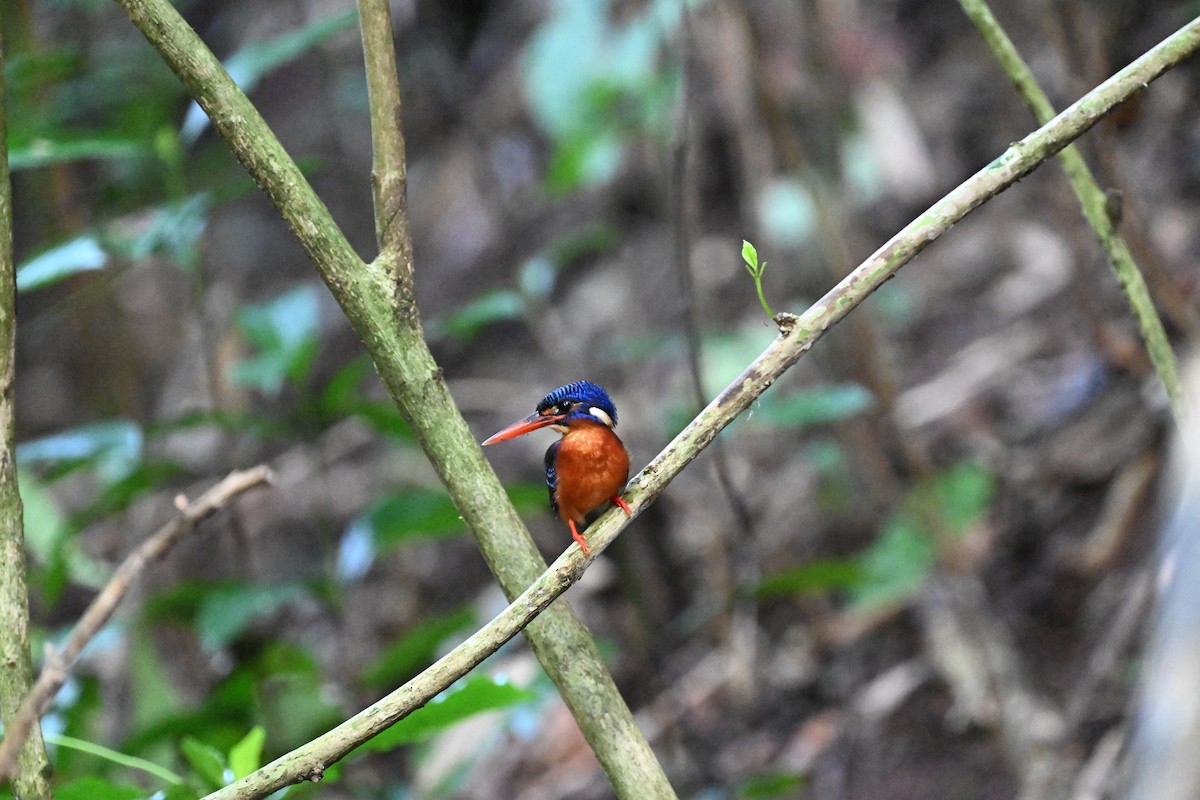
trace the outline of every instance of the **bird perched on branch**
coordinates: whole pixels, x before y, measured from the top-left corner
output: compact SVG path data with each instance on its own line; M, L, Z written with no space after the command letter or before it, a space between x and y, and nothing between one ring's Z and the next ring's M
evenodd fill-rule
M537 405L533 414L506 427L483 442L484 446L517 437L547 426L563 434L545 453L545 474L552 507L569 526L573 537L585 554L591 554L586 540L577 527L583 525L587 514L609 502L617 504L630 516L632 511L619 494L628 479L629 457L624 445L614 431L617 421L617 412L606 392L599 385L586 381L577 381L552 390Z

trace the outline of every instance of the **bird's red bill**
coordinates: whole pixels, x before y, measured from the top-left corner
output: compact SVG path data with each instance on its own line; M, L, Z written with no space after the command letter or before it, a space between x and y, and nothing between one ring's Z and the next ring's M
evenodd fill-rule
M564 419L566 415L544 415L535 413L510 425L483 441L481 445L486 446L497 442L512 439L538 429L552 425Z

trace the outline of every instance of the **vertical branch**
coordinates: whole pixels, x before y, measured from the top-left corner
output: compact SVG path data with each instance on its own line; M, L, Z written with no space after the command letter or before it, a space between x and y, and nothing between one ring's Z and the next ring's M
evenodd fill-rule
M13 442L14 436L13 388L15 369L14 337L15 333L15 266L12 247L12 196L6 144L7 136L3 74L3 45L0 41L0 714L7 728L11 725L32 682L22 508L18 490ZM18 771L14 781L14 794L28 800L53 797L48 781L49 763L39 729L35 730L18 756Z
M509 599L515 598L545 570L545 563L451 396L441 372L424 339L412 289L407 220L403 211L403 141L400 135L399 92L385 0L363 0L360 10L374 124L373 141L382 148L375 156L377 213L383 250L373 263L364 264L263 118L169 0L116 0L200 105L250 175L270 197L337 300L371 356L382 381L415 434ZM565 604L555 604L525 631L531 647L558 689L620 798L675 798L669 782L619 692L590 634Z
M372 135L372 181L376 234L382 252L400 252L404 274L411 276L411 246L407 223L405 142L402 127L401 101L390 10L387 0L358 0L358 7L363 45Z
M1071 144L1057 154L1088 223L1093 229L1115 272L1138 324L1151 361L1165 388L1172 409L1177 420L1183 415L1183 403L1176 359L1143 277L1123 237L1116 229L1115 215L1108 213L1106 196L1077 148ZM1030 108L1039 124L1044 125L1055 117L1055 110L1007 34L996 19L985 0L959 0L961 7L971 20L1024 101Z
M680 288L688 362L696 413L708 403L704 385L700 318L691 264L691 242L694 225L690 157L690 118L694 107L693 22L688 4L684 3L681 12L681 38L680 42L681 86L672 156L672 215L676 273ZM733 684L745 699L752 693L757 647L757 602L747 590L759 577L754 522L744 498L734 485L723 443L717 439L711 446L713 453L713 474L735 523L735 530L730 531L723 542L726 589L732 600L728 634Z
M372 132L376 228L381 247L380 262L395 278L395 301L402 347L396 358L415 367L395 375L377 354L374 359L386 386L417 433L431 461L470 528L488 564L511 601L536 579L546 565L453 401L423 337L418 310L413 303L411 237L406 206L406 171L400 94L387 0L359 0ZM559 691L619 797L671 800L676 796L664 772L614 682L589 632L565 604L554 605L525 631L533 651ZM389 329L395 325L390 314L378 322Z

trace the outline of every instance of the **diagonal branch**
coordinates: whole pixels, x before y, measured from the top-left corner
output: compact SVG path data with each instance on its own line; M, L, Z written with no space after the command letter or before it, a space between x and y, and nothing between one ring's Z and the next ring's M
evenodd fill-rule
M178 514L137 547L121 564L75 625L65 643L57 649L48 648L42 673L22 703L0 746L0 781L11 775L18 749L65 682L83 649L110 618L134 581L149 565L158 561L202 521L226 506L243 493L271 482L272 476L268 467L261 465L251 469L232 473L189 504L181 494L177 499Z
M719 433L804 355L821 336L909 261L973 209L1000 193L1090 128L1112 108L1200 48L1200 18L1190 23L1039 129L1013 145L989 165L965 181L891 239L802 315L785 317L781 335L716 398L630 483L625 498L636 518ZM327 768L354 748L422 706L484 660L544 610L582 575L588 564L612 543L630 521L622 511L614 508L600 517L586 533L593 554L585 557L574 543L497 617L411 681L332 730L235 783L208 796L205 800L254 800L286 786L306 780L319 781Z
M1142 274L1107 208L1107 198L1078 149L1072 145L1063 149L1058 156L1087 221L1094 231L1114 270L1139 327L1151 361L1163 384L1177 421L1184 410L1176 360ZM1043 125L1055 116L1053 107L1020 54L984 0L959 0L961 7L975 25L1039 123Z
M266 192L304 248L367 349L385 387L414 432L510 601L547 567L450 394L441 372L424 339L407 261L407 219L388 210L402 209L403 184L398 181L398 91L385 84L394 80L394 57L377 52L391 49L389 24L378 0L364 0L361 10L365 26L364 53L368 68L382 71L372 78L372 103L381 103L384 130L372 137L389 150L385 162L390 179L377 188L386 247L370 265L361 260L262 117L168 0L116 0L188 89L254 180ZM526 632L533 651L562 696L620 798L672 800L675 795L617 687L588 631L565 604L558 604Z

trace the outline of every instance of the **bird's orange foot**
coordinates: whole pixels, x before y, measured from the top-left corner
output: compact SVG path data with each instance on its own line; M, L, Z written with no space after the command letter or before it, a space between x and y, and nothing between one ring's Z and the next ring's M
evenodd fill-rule
M611 498L611 501L623 509L628 516L632 517L632 510L628 504L618 495Z
M568 520L568 522L573 539L580 545L581 549L585 555L590 555L591 552L583 535L579 533L573 520Z

